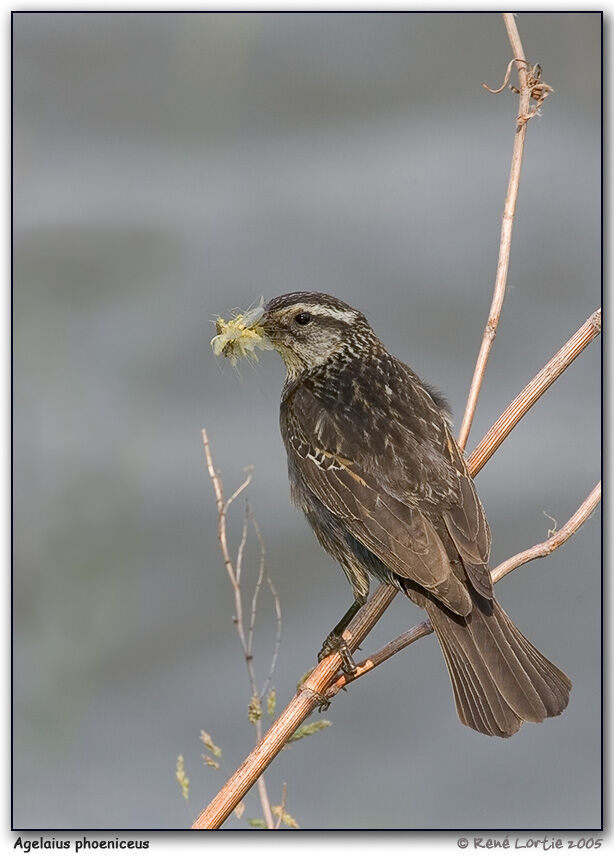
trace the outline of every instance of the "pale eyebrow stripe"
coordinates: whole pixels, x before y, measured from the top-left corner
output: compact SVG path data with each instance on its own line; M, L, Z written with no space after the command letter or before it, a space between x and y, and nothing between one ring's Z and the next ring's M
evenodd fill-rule
M356 320L357 316L357 312L351 309L345 310L332 307L322 307L318 305L310 304L296 304L288 309L286 314L304 312L308 312L315 316L332 318L349 324Z

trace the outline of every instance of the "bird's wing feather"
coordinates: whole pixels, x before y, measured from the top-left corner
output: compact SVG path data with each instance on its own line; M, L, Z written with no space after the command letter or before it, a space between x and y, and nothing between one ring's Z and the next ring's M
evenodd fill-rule
M421 463L424 472L418 479L429 479L429 467L448 468L450 472L446 518L441 516L441 500L428 502L425 496L409 487L400 463L401 449L387 449L390 464L380 460L375 468L373 460L360 454L362 444L348 441L348 436L319 404L304 386L294 394L288 408L287 443L306 485L331 512L341 518L350 533L398 576L411 580L429 591L455 612L466 615L472 605L463 584L452 572L451 561L458 558L444 534L447 530L463 560L466 553L469 576L481 582L480 568L487 567L488 554L482 559L483 544L477 548L471 536L473 531L483 537L487 527L471 481L466 474L433 450L413 450L412 459ZM455 444L449 454L456 453L462 459ZM441 485L442 478L431 481Z
M306 453L300 464L301 474L308 486L332 513L342 518L348 531L399 577L412 580L433 593L455 612L466 615L472 605L467 594L451 572L450 561L443 544L429 520L417 509L403 504L379 488L366 473L360 474L355 465L316 448L300 444Z
M466 465L461 453L449 430L446 425L448 451L451 465L457 470L459 490L458 500L441 513L447 530L459 553L468 576L477 592L488 599L492 598L492 582L488 565L491 542L490 531L482 505L477 495L474 484L468 473Z

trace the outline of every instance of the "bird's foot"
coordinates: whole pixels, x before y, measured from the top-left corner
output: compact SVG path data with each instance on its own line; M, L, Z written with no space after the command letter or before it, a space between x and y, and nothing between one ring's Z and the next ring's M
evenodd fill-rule
M324 693L321 693L308 686L300 685L298 686L299 691L305 692L312 696L318 703L318 712L322 712L327 710L330 707L331 701Z
M341 659L341 668L346 674L353 675L357 672L357 667L353 659L349 646L343 637L333 632L331 632L324 642L321 649L318 654L318 663L333 653L338 653Z

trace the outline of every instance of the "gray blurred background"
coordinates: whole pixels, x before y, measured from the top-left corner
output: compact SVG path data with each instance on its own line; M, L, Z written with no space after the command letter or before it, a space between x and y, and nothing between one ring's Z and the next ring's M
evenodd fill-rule
M511 52L499 14L192 14L15 14L14 31L14 822L17 827L169 828L187 826L249 752L253 734L245 716L249 692L233 623L231 590L218 554L215 505L201 443L201 428L208 428L215 461L230 492L254 464L249 497L267 546L268 568L281 600L285 628L275 683L280 706L288 700L329 630L351 601L348 585L289 502L285 459L277 424L282 365L271 353L235 372L211 354L214 316L290 290L326 290L363 309L389 349L449 396L458 428L491 297L518 99L510 93L489 96L480 84L500 85ZM340 695L326 714L333 727L283 752L266 775L273 803L287 781L287 809L305 828L587 828L600 823L600 512L560 552L511 574L497 592L516 624L575 682L569 708L559 719L527 727L509 741L490 740L458 724L443 659L433 637L421 641ZM599 14L519 14L518 25L529 60L540 63L555 93L529 127L505 308L469 444L471 450L506 405L600 303L600 18ZM515 431L476 480L493 530L493 564L546 537L552 521L565 522L600 477L600 343L590 346ZM423 618L422 612L399 597L363 647L365 654ZM265 677L273 634L273 612L265 596L257 628L256 670ZM205 728L224 749L222 773L203 766L199 731ZM186 807L174 777L175 759L183 753L192 790ZM248 598L258 569L253 541L244 570ZM236 547L242 511L239 505L229 525ZM255 794L248 795L246 817L262 815Z

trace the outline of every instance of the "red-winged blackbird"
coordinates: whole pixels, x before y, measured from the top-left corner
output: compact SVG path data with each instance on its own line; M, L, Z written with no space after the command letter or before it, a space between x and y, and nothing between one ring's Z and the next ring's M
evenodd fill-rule
M301 507L322 546L340 563L352 587L355 602L326 640L319 656L344 648L341 632L368 596L370 575L397 588L427 612L442 649L448 667L460 721L480 732L505 738L516 732L524 721L538 722L561 713L567 705L572 682L525 638L494 599L489 569L490 531L461 452L451 433L449 412L442 396L424 383L406 365L389 354L373 332L363 314L338 299L321 293L300 292L279 296L268 303L258 324L285 361L287 376L281 400L280 423L287 454L293 501ZM346 655L347 669L354 665Z

